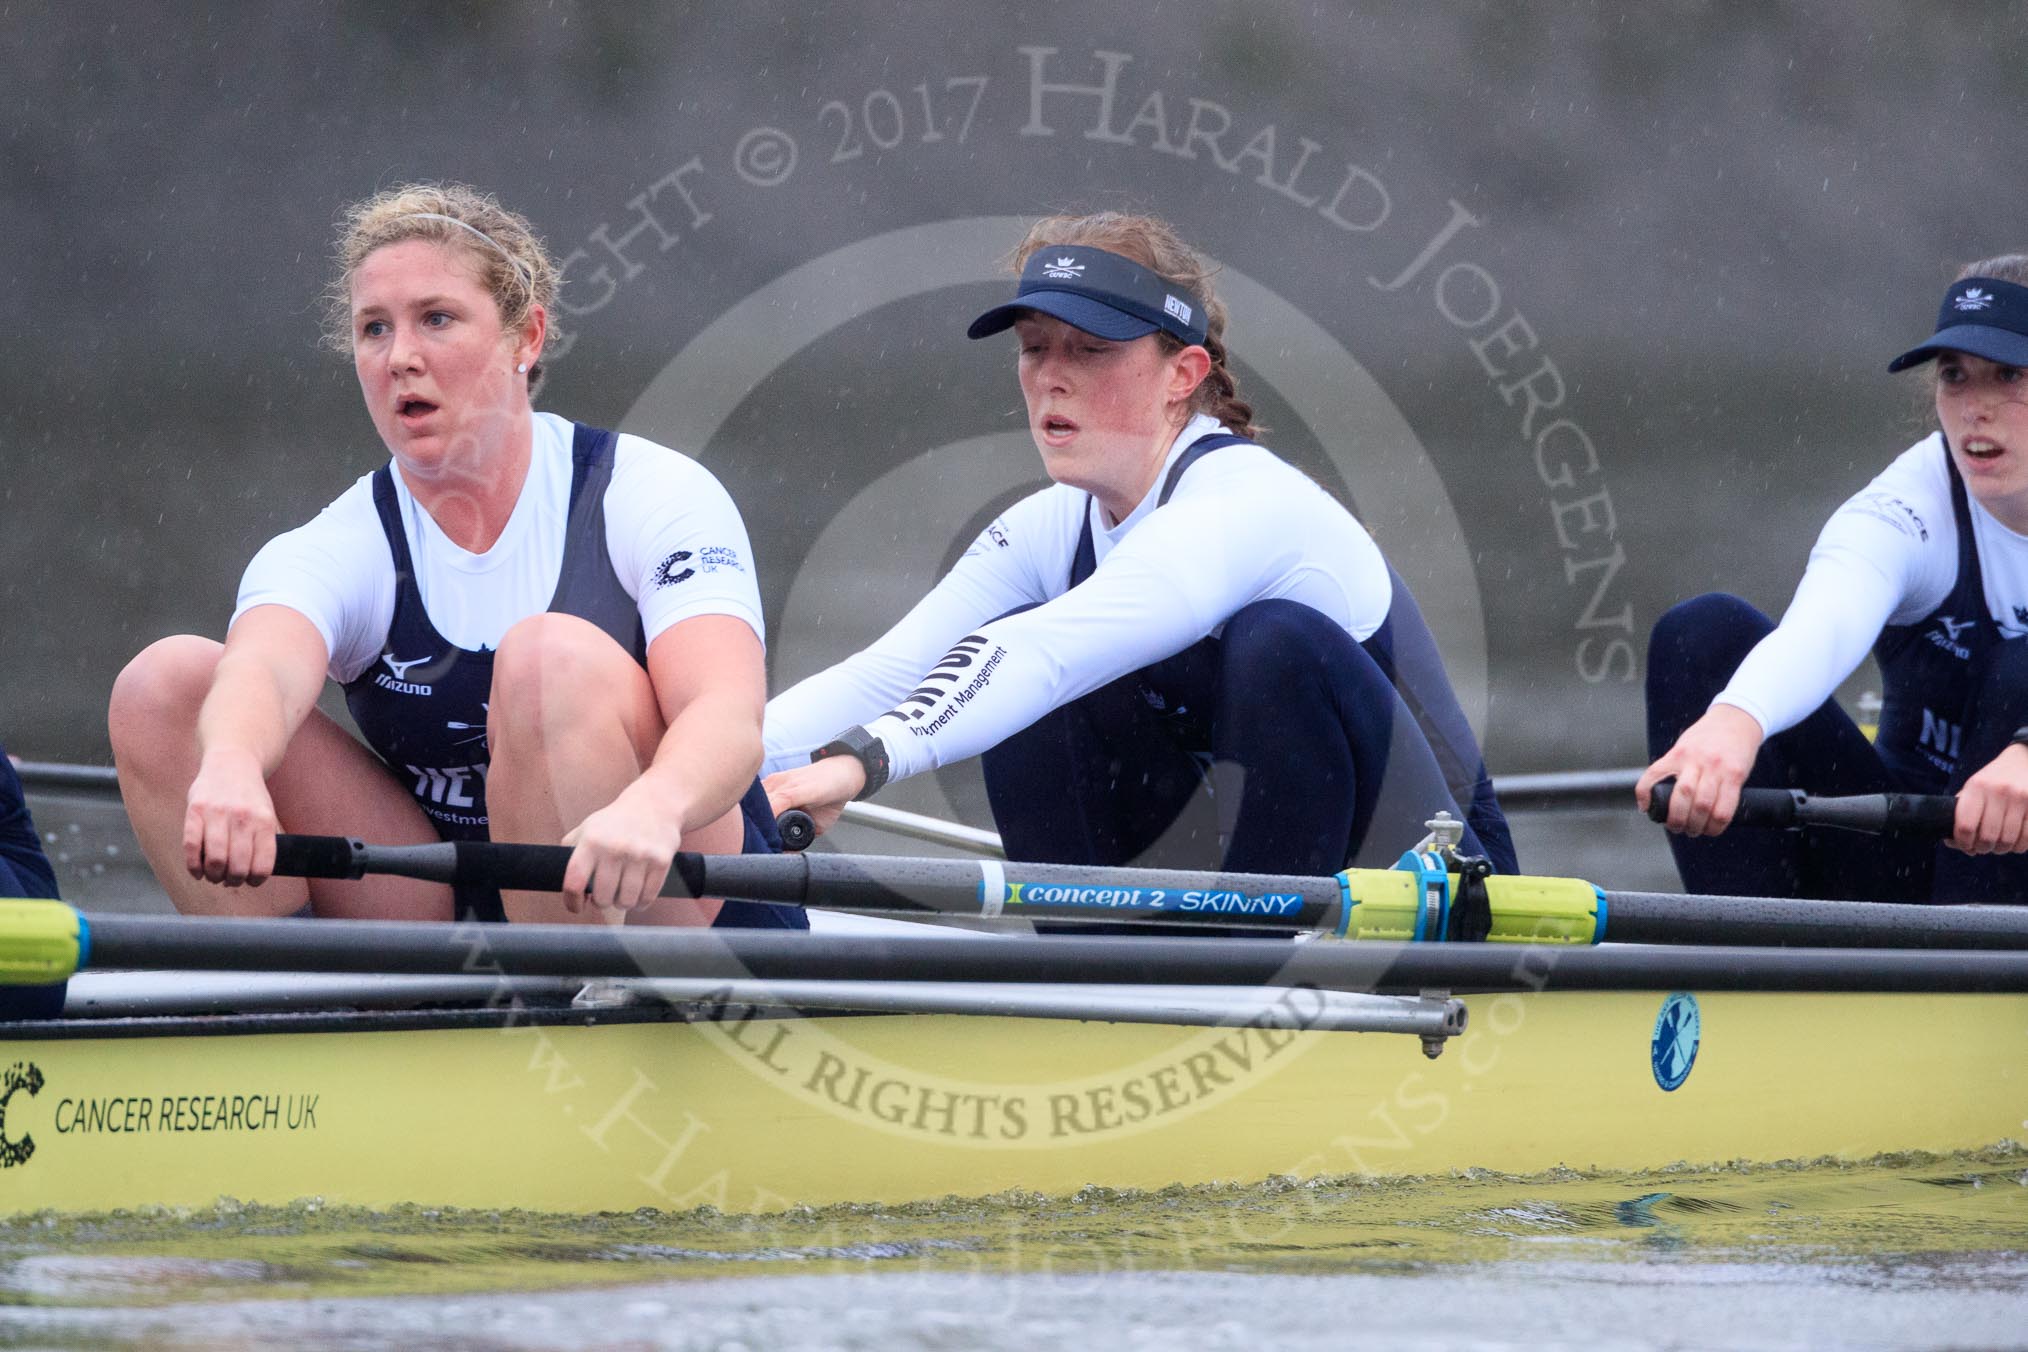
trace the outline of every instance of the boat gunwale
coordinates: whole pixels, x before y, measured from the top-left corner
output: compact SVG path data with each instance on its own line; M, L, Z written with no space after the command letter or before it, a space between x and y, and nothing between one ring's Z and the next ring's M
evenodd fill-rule
M596 1008L576 1008L566 1005L504 1003L490 1008L393 1010L377 1009L233 1012L163 1015L70 1016L48 1019L0 1020L0 1041L50 1042L197 1036L203 1037L457 1030L505 1031L520 1026L596 1026L606 1024L691 1024L766 1018L818 1017L857 1018L879 1013L825 1009L804 1011L788 1006L759 1006L742 1003L721 1004L700 1001L675 1004L652 1002Z

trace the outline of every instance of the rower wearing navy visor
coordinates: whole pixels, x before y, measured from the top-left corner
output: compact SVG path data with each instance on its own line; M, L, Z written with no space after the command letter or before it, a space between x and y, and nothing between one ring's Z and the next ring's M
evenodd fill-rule
M675 851L768 852L781 846L757 777L765 684L761 610L745 528L729 496L703 466L664 447L534 410L560 274L527 220L463 185L409 185L356 203L342 223L327 337L349 356L388 458L308 523L271 540L247 567L225 644L189 634L157 641L126 666L112 693L109 726L123 794L139 840L164 890L185 913L328 915L353 918L590 921L807 927L799 910L660 897ZM408 844L489 839L574 846L560 894L494 891L390 878L345 882L269 879L278 830ZM341 685L364 744L314 707L326 676Z
M1651 764L1635 789L1644 810L1652 785L1673 775L1668 824L1679 869L1690 892L1909 901L2019 901L2028 882L2028 688L2028 264L2028 254L1970 263L1946 291L1932 337L1891 361L1889 371L1932 366L1937 431L1907 450L1832 516L1819 536L1796 594L1778 626L1735 596L1707 595L1680 604L1658 622L1649 652L1648 713ZM1837 832L1727 831L1745 786L1798 788L1825 795L1883 792L1956 793L1955 830L1945 848L1920 840L1870 839ZM1877 737L1870 743L1830 696L1872 648L1882 675L1883 700Z
M1479 752L1422 615L1364 527L1312 480L1257 442L1251 407L1239 395L1223 341L1225 315L1206 266L1163 221L1105 213L1037 222L1015 253L1017 293L971 323L974 340L1013 329L1030 431L1053 485L1018 502L987 527L937 586L873 645L773 698L766 714L767 786L775 811L802 806L827 828L847 801L874 793L886 782L980 755L992 810L1010 857L1060 863L1175 862L1255 872L1322 874L1356 863L1391 865L1442 808L1468 823L1463 847L1511 873L1516 855ZM1151 854L1193 796L1210 787L1220 836L1180 858Z

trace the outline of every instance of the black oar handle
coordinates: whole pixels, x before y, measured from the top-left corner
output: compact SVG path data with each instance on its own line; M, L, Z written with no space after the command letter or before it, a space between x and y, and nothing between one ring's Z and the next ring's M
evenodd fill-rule
M490 886L560 893L572 850L566 846L463 841L413 846L379 846L351 838L283 834L276 836L275 876L356 880L371 874L390 874L456 885ZM707 856L689 852L676 853L663 895L694 897L706 895ZM730 856L725 859L778 859L782 856Z
M814 843L817 833L813 819L806 811L791 808L776 815L777 826L784 849L793 852L801 852Z
M437 846L405 847L369 846L355 838L278 834L275 876L356 880L388 868L391 861L410 871L407 875L453 883L473 882L559 892L571 850L566 847L459 841L449 852ZM789 809L776 818L784 849L795 853L804 850L817 838L813 819L800 809ZM677 855L672 869L694 889L701 884L701 856L685 852Z
M1807 797L1801 791L1774 789L1748 788L1742 790L1739 806L1733 818L1733 825L1772 828L1785 828L1798 825L1797 811ZM1665 822L1675 786L1675 780L1664 780L1651 787L1648 811L1649 820L1658 823Z
M1740 805L1733 818L1733 826L1780 828L1819 826L1869 834L1940 839L1953 833L1955 822L1955 798L1947 795L1883 794L1815 798L1799 790L1750 788L1742 790ZM1665 822L1675 781L1666 779L1651 788L1648 815L1654 822Z
M295 835L283 833L276 837L275 876L348 880L363 878L368 870L367 846L359 839L333 836Z

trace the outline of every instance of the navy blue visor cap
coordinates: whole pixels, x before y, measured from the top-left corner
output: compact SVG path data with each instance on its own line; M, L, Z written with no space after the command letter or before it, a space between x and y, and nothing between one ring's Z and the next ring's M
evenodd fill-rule
M1190 345L1201 345L1207 339L1203 301L1190 290L1172 284L1127 257L1084 245L1043 245L1025 262L1014 300L991 308L972 322L966 333L975 340L1008 330L1024 312L1037 312L1055 317L1084 332L1111 341L1128 341L1161 330Z
M1969 277L1952 284L1941 306L1935 332L1928 341L1898 356L1887 367L1894 373L1924 363L1946 352L1963 352L2008 366L2028 368L2028 287L1993 278Z

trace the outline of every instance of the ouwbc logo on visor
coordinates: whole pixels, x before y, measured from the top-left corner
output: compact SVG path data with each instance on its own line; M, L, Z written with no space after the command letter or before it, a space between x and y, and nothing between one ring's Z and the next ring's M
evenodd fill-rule
M1889 371L1900 371L1926 362L1947 351L1963 352L2005 365L2028 368L2028 287L1993 278L1968 276L1951 285L1940 307L1935 334L1926 342L1892 360Z
M968 336L976 340L1008 329L1024 310L1048 314L1092 335L1114 341L1127 341L1161 329L1188 344L1202 344L1206 337L1201 299L1190 290L1170 284L1155 273L1118 254L1086 246L1047 245L1036 250L1024 266L1014 299L988 310L969 325Z

